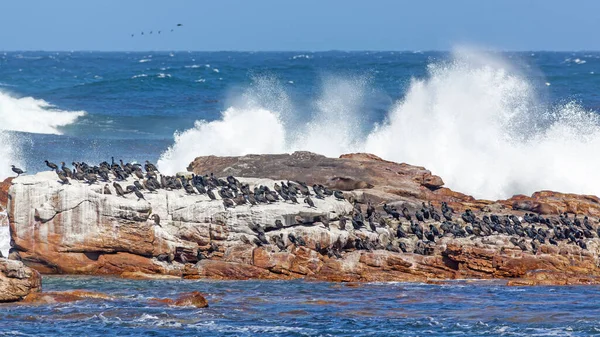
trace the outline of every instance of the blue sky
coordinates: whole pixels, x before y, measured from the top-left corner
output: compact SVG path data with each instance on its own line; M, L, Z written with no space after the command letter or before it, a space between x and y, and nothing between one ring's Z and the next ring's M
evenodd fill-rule
M448 50L457 45L469 45L491 49L510 50L600 50L600 1L514 0L416 0L412 1L394 0L304 0L300 1L272 0L230 0L192 1L162 0L68 0L58 1L36 0L19 0L1 2L0 31L0 50L102 50L106 51L139 50L244 50L259 51L282 50ZM183 23L183 27L175 28L176 23Z

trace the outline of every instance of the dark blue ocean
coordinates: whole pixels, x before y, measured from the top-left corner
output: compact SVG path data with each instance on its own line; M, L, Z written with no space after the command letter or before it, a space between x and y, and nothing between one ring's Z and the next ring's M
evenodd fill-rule
M9 164L15 164L32 173L45 169L43 160L99 162L113 158L131 162L152 160L164 174L183 170L198 155L240 155L250 153L278 153L304 149L334 157L346 152L367 151L389 160L425 166L442 177L448 187L479 197L494 199L544 189L600 195L598 150L600 146L600 52L560 52L485 53L468 49L450 52L283 52L279 53L195 52L102 53L98 52L0 52L0 178L12 175ZM302 282L132 281L105 278L45 277L44 290L84 289L112 294L113 300L87 300L74 303L31 306L0 305L0 335L199 335L222 336L276 335L285 336L418 336L425 335L514 336L531 335L586 336L600 334L600 287L508 287L486 283L454 283L446 285L402 284L368 284L355 288L339 284ZM149 305L147 297L173 297L190 290L206 292L211 306L207 310Z
M372 283L350 286L344 284L297 281L137 281L97 277L52 277L44 277L44 290L49 291L80 289L103 292L112 299L89 299L76 302L38 305L0 305L0 335L17 336L57 335L68 336L131 336L135 335L156 336L590 336L600 334L600 307L597 303L600 299L599 286L564 287L509 287L491 282L453 282L443 285L399 283ZM209 304L209 308L175 307L151 303L150 298L177 298L181 292L200 291L206 294Z
M453 52L151 52L129 53L91 52L0 52L0 129L7 130L0 133L0 176L10 176L9 164L14 163L31 173L45 169L43 160L99 162L113 157L127 161L159 160L159 168L168 173L182 171L197 155L240 155L250 153L273 153L307 150L331 156L360 151L374 153L386 159L425 166L445 179L447 186L479 197L498 198L544 189L593 194L600 193L600 180L591 183L586 177L597 172L600 162L589 157L600 146L600 130L597 116L600 109L600 52L539 52L493 53L459 49Z

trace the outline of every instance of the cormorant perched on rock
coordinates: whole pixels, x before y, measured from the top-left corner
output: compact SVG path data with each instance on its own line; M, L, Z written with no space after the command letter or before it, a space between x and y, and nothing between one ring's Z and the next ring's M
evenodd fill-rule
M145 162L144 169L148 172L158 171L155 165L151 163L147 160Z
M394 218L394 219L399 220L400 220L400 214L395 208L391 207L384 203L383 208L383 209L386 213Z
M196 192L192 185L188 184L185 184L184 186L184 190L185 190L187 194L196 194Z
M392 244L390 241L385 248L387 250L393 252L399 253L400 251L400 249Z
M398 225L396 232L396 236L399 238L406 238L408 236L407 233L404 232L401 225Z
M97 177L96 174L92 173L86 173L85 175L84 173L84 178L88 183L90 185L96 182L97 181Z
M120 184L116 183L118 182L113 182L113 187L114 187L116 192L118 196L124 197L125 195L125 193Z
M372 217L369 217L368 220L369 220L368 223L369 221L369 226L372 232L376 232L376 226L374 222L373 221Z
M432 232L434 236L441 237L439 230L434 225L430 224L429 226L431 231Z
M272 194L268 191L266 192L265 193L265 198L268 202L273 203L277 201L273 195L274 194Z
M278 236L273 236L272 239L275 243L281 252L286 250L286 246L283 237L283 233L279 233L281 234Z
M264 231L257 233L257 238L264 244L269 244L269 243L264 232Z
M293 233L288 233L288 239L292 244L297 245L298 245L297 240Z
M338 226L340 230L345 230L345 228L347 220L344 216L340 217Z
M17 177L26 172L24 171L19 168L15 167L15 165L11 165L13 173L17 173Z
M135 182L133 183L136 188L140 190L143 190L144 188L140 182L136 180L137 181L133 181Z
M134 189L134 193L138 198L138 202L141 198L142 199L146 200L145 199L143 195L142 192L141 192L136 188Z
M296 204L300 203L297 200L297 199L294 195L290 194L288 194L288 196L291 202Z
M405 206L402 210L402 214L406 219L410 221L411 220L411 216L406 207Z
M134 174L138 179L143 180L144 178L144 176L141 170L142 169L137 169L133 172Z
M375 208L371 203L369 200L367 207L366 214L367 218L370 218L375 212Z
M61 168L64 173L67 177L72 178L73 174L72 175L72 170L70 168L66 167L65 162L61 162Z
M335 190L333 193L334 197L337 199L341 200L345 200L345 198L344 194L340 191L339 190Z
M103 191L103 194L111 195L112 194L109 187L108 188L108 184L105 184Z
M420 211L422 210L417 210L415 213L415 217L416 217L418 221L423 222L424 220L424 216L422 212Z
M160 224L160 219L159 215L155 213L156 214L153 214L151 218L154 220L154 224L158 226L162 226Z
M211 189L208 189L207 192L207 194L211 200L216 200L216 197L214 193Z
M588 216L584 216L584 218L583 223L585 227L589 230L593 230L593 228L590 224L589 221Z
M284 226L281 220L280 219L276 219L278 220L275 220L275 224L276 228L280 229L284 227Z
M52 170L55 171L58 167L57 165L53 163L48 161L49 160L45 160L46 165Z
M306 203L310 206L309 207L317 208L316 207L313 201L310 197L311 196L307 196L304 200L304 203Z
M259 247L260 247L264 244L259 239L255 237L254 239L253 237L253 243L257 245Z
M238 194L237 196L232 199L235 203L237 205L242 205L246 204L246 199L243 194Z
M319 216L319 219L322 224L323 222L323 224L327 230L330 230L330 225L329 227L330 222L327 216L323 216Z
M424 235L427 240L433 242L435 242L435 236L432 231L426 231Z
M325 197L325 196L321 190L321 189L317 184L313 185L313 190L315 193L316 197L320 199L324 199Z
M234 207L234 203L231 199L227 198L223 198L222 201L223 199L223 204L225 208L229 208L229 207L233 208Z
M56 172L58 176L59 179L63 185L66 184L70 184L69 180L68 179L65 174L57 169Z

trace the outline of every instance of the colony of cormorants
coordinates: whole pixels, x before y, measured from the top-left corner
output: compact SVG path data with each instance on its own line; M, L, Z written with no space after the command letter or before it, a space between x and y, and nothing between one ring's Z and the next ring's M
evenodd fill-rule
M529 251L536 254L542 244L558 245L561 241L587 250L585 239L600 237L600 226L594 227L587 215L580 219L576 214L572 218L566 213L561 214L556 218L543 216L533 213L527 213L521 218L513 214L506 215L486 214L479 218L470 208L459 215L443 201L439 210L430 203L422 203L421 207L412 213L404 206L401 211L387 204L383 205L384 213L378 212L369 201L364 213L360 203L354 201L354 207L350 216L340 216L337 226L340 230L355 232L344 243L340 236L331 246L323 247L317 242L314 248L321 253L340 258L343 251L362 250L377 250L381 249L397 252L412 252L424 255L432 255L437 241L443 237L458 238L482 238L494 235L505 235L510 237L509 241L516 247L524 251ZM270 241L266 238L265 232L282 228L282 224L276 221L275 226L252 225L251 229L256 235L252 242L259 246L273 243L281 250L287 250L283 233L272 236ZM301 219L296 221L296 225L314 225L321 222L328 231L331 225L328 219L318 217L310 221ZM367 235L356 235L356 231L363 229L378 233L390 233L384 245L379 236L373 240ZM288 233L288 242L297 246L306 246L305 240L297 234ZM416 238L416 242L411 247L410 242ZM250 242L244 236L243 242ZM408 222L408 227L402 224ZM378 227L384 230L378 232Z
M84 162L72 162L72 170L63 161L60 166L45 159L46 166L57 174L58 180L61 184L71 184L71 179L90 184L105 183L102 194L113 194L108 183L112 182L115 194L122 197L132 193L140 200L145 199L144 192L154 192L159 189L174 190L182 189L188 194L194 194L207 195L212 201L217 199L215 191L221 198L225 208L232 208L238 205L248 204L252 205L273 203L279 201L287 201L298 204L298 198L303 198L303 202L313 209L315 204L311 196L321 199L332 195L339 200L344 200L343 192L339 191L333 191L322 185L314 185L310 188L305 182L291 182L293 181L275 183L273 190L266 186L256 186L251 190L249 184L242 183L233 176L229 176L225 179L217 178L213 174L184 176L185 175L169 176L160 174L155 165L146 160L144 165L136 163L124 163L121 159L118 164L113 158L110 163L105 161L95 166L91 166ZM119 182L125 182L130 176L134 178L133 184L123 187ZM19 175L25 172L13 166L13 171ZM311 188L314 194L310 192Z
M338 230L357 231L364 229L374 232L381 228L391 235L384 246L379 238L371 241L367 235L353 235L342 244L340 237L332 244L324 248L317 242L314 249L331 257L341 257L342 252L352 250L370 250L383 249L395 252L408 252L411 240L402 240L416 238L411 251L424 255L432 254L437 240L444 237L459 238L472 238L496 235L508 235L511 243L522 250L537 253L541 244L558 245L560 241L587 249L585 239L600 237L600 226L593 226L587 215L580 219L576 214L571 218L566 212L556 217L546 217L533 213L527 213L521 218L513 214L506 215L486 214L480 218L469 209L459 215L443 201L439 211L430 203L422 203L421 207L412 212L405 206L401 210L383 203L383 213L378 211L369 201L364 213L361 203L354 201L353 211L347 216L339 216L337 224ZM232 176L222 179L212 175L168 176L158 173L157 167L148 161L143 165L113 161L103 162L96 166L90 166L83 162L72 162L73 170L62 162L60 166L46 160L46 165L57 174L60 184L70 184L70 179L91 184L104 183L103 194L113 194L108 184L111 180L116 195L123 197L132 192L139 200L145 199L143 193L152 193L159 189L176 190L182 189L188 194L206 195L212 200L217 200L215 192L221 197L225 209L245 204L254 205L286 201L297 204L300 197L308 207L315 207L312 197L319 199L333 197L339 200L345 200L344 193L319 185L309 187L306 183L294 181L275 183L272 191L268 186L257 186L252 189ZM244 243L260 246L273 244L284 252L288 247L283 233L267 238L266 232L285 228L280 219L272 225L253 224L250 228L256 236L250 240L242 234L241 239ZM326 229L331 230L330 220L322 215L311 219L297 216L294 226L322 224ZM287 242L296 246L305 246L307 241L298 234L289 232L287 236ZM124 189L119 183L130 177L138 178ZM156 225L160 225L160 218L155 213L152 217ZM19 175L25 173L13 165L12 170Z

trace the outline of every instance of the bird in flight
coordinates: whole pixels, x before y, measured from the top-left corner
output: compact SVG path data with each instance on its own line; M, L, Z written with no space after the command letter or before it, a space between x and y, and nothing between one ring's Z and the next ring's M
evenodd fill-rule
M184 25L180 23L179 23L178 24L177 22L176 27L180 27ZM152 35L153 33L153 31L150 31L149 30L148 35ZM163 31L159 30L158 29L157 34L161 34L161 32ZM143 30L140 34L141 35L143 36L144 34ZM131 37L134 37L135 35L136 34L131 34ZM170 32L174 32L174 29L171 29Z

